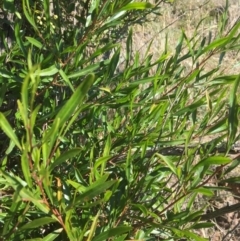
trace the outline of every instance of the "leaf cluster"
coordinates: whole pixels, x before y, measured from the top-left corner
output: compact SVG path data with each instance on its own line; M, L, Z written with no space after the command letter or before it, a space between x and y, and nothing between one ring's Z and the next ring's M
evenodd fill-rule
M239 139L238 129L239 111L239 75L224 75L218 71L226 52L239 49L239 21L228 33L208 42L196 32L191 38L183 31L174 53L169 53L167 43L162 54L155 60L150 52L151 43L141 59L139 52L133 54L132 30L129 26L134 25L139 18L139 11L148 12L157 10L149 3L126 0L64 1L36 1L24 0L15 6L13 1L3 1L4 11L14 13L14 21L10 24L14 33L11 46L8 45L6 35L2 36L4 49L0 57L0 145L0 234L3 240L117 240L176 240L182 238L190 240L206 240L195 233L196 229L211 227L211 222L198 222L207 208L208 201L220 187L208 185L212 177L218 174L223 179L228 172L238 166L237 160L229 157L232 147ZM206 70L205 66L216 55L220 56L218 65L214 69ZM125 54L118 41L122 29L126 29ZM224 146L222 153L216 153L223 142ZM190 70L185 67L186 60L191 62ZM122 55L124 59L124 68L120 68ZM199 205L200 198L205 202Z

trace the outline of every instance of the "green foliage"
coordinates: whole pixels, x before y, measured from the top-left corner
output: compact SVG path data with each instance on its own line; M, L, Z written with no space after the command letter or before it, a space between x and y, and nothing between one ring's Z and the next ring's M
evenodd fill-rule
M197 235L195 229L211 227L211 223L199 221L207 206L196 206L198 198L208 199L213 196L216 187L207 185L209 181L216 172L216 168L233 162L227 155L233 144L238 140L239 98L239 76L223 76L218 71L219 66L210 70L205 70L204 66L215 55L239 48L239 27L240 23L236 23L229 33L209 43L203 42L198 35L188 38L184 31L174 53L170 54L167 48L157 60L153 58L148 49L141 60L138 53L132 54L132 30L125 27L136 23L139 11L150 12L157 9L152 4L127 0L112 1L108 0L84 1L37 1L23 0L21 4L13 5L13 1L4 0L3 5L5 11L14 12L14 38L11 48L6 45L0 57L0 142L1 146L0 159L0 235L3 240L91 240L95 241L110 240L176 240L182 238L190 240L207 240ZM121 67L120 57L124 53L119 42L127 36L125 66ZM216 147L226 139L227 149L222 153L216 153ZM192 61L192 68L188 72L185 67L185 60ZM128 35L120 36L125 31Z

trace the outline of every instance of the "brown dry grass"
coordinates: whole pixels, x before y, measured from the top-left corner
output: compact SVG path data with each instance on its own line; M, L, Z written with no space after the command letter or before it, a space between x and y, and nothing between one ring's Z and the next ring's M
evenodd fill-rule
M168 36L167 43L169 54L173 53L178 42L183 28L188 38L194 36L198 23L204 18L198 29L198 37L212 36L212 41L216 36L220 25L215 16L210 16L210 11L220 6L225 6L225 0L210 0L206 1L196 0L183 1L179 0L175 0L174 4L171 5L162 3L160 11L161 16L153 15L149 16L149 21L142 25L138 25L134 26L133 43L133 52L139 52L142 57L150 43L153 40L150 50L154 57L154 58L158 58L159 56L164 50L166 42L166 35ZM226 74L235 74L240 72L240 56L238 52L234 51L227 54L224 58L220 71ZM240 7L240 0L231 0L229 4L229 19L228 24L225 30L226 34L239 17ZM219 56L216 55L211 58L206 67L208 69L212 69L218 64ZM186 66L189 71L192 67L192 63L188 60L186 62Z

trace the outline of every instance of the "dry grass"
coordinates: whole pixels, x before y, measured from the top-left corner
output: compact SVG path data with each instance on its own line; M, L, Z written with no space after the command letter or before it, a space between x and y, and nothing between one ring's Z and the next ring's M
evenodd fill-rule
M213 40L218 34L220 26L217 16L210 16L215 9L220 6L225 6L225 0L211 0L207 1L193 0L185 1L175 0L175 3L171 5L162 3L161 5L160 12L161 16L153 15L149 16L149 22L147 22L141 26L137 24L134 28L133 43L133 51L138 52L143 56L150 42L153 41L150 50L154 57L154 58L158 58L159 56L164 50L166 43L166 36L168 36L167 40L168 52L173 53L178 42L183 28L188 38L191 38L196 31L196 27L202 19L204 19L198 28L198 34L196 37L201 38L205 36ZM238 52L234 51L229 53L224 57L224 61L222 62L221 71L226 74L235 74L240 72L240 56ZM229 4L229 20L224 33L225 35L238 19L240 10L240 0L231 0ZM218 64L219 56L213 56L206 67L208 69L212 69ZM193 68L192 63L188 61L185 65L189 71Z

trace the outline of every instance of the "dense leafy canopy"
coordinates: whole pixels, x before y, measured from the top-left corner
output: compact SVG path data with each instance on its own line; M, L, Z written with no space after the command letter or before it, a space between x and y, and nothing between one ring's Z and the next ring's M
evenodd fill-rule
M205 211L206 205L195 206L200 197L206 200L214 195L215 188L208 185L209 179L221 170L223 176L238 165L234 159L228 156L238 138L239 100L237 93L240 79L239 75L223 75L219 70L223 58L222 53L239 49L239 22L225 35L221 34L209 43L197 34L190 38L183 32L174 53L169 53L167 44L159 58L154 59L149 50L151 45L143 55L132 51L132 26L158 8L161 1L156 1L156 5L128 0L60 1L39 0L35 1L27 0L19 1L3 0L0 7L4 16L1 21L0 90L0 236L5 240L91 240L95 241L110 240L176 240L184 237L190 240L205 240L194 231L213 225L203 220L200 224L201 216ZM203 67L216 55L220 55L218 64L215 69L207 70ZM222 141L226 144L221 153L216 153ZM185 66L186 59L193 65L189 71ZM222 169L229 163L228 169Z

